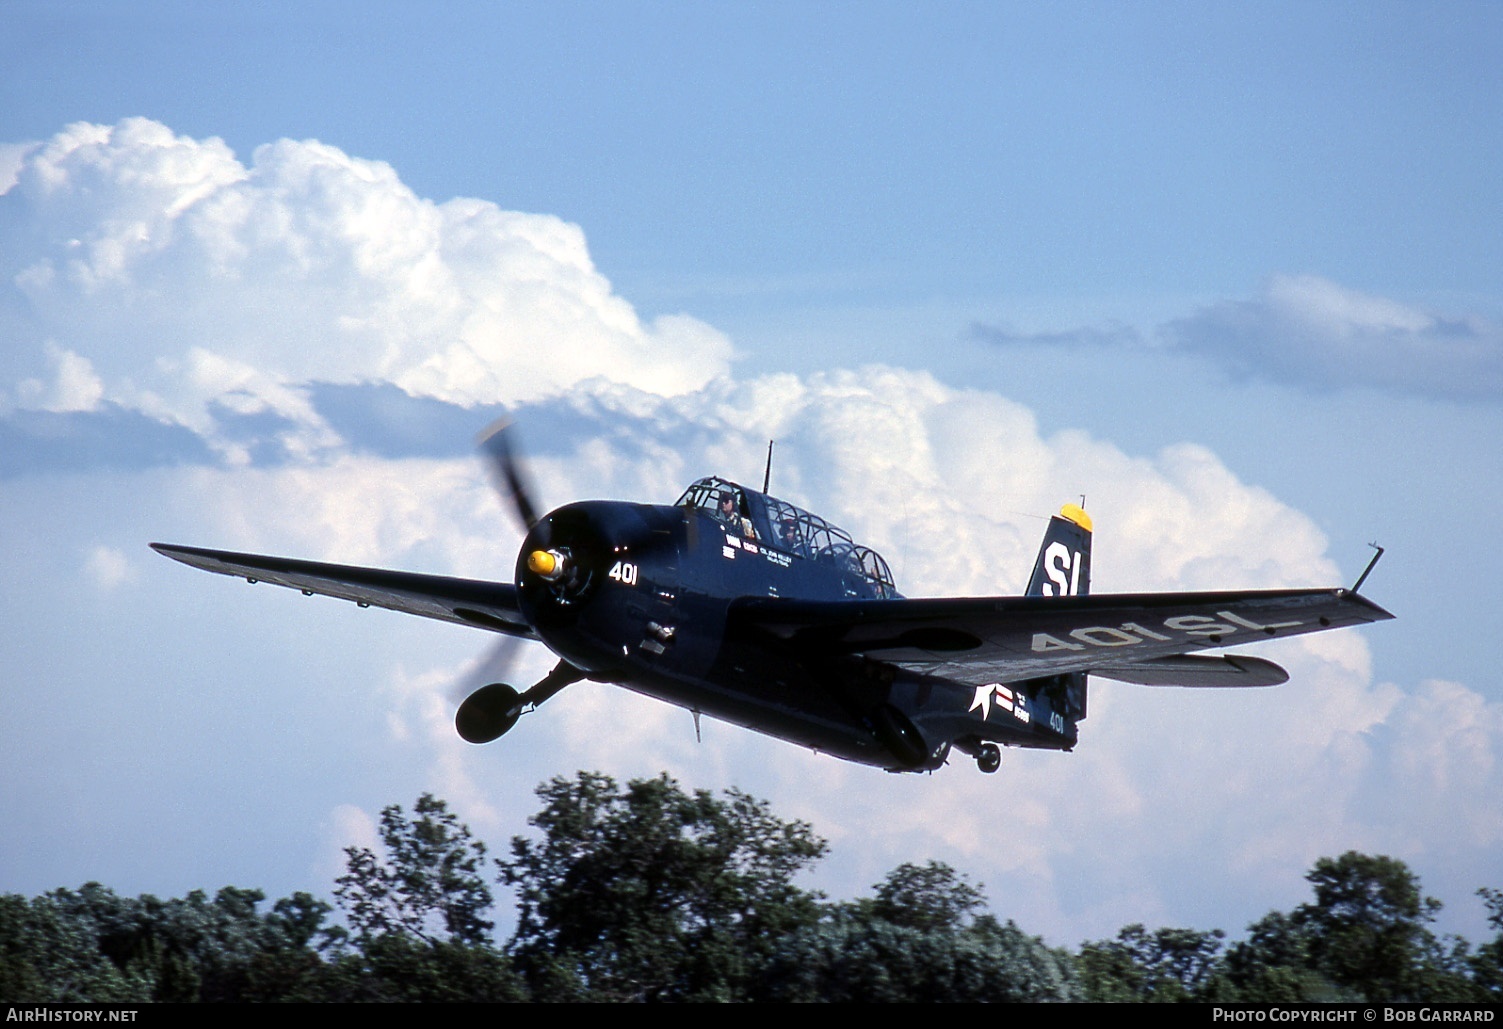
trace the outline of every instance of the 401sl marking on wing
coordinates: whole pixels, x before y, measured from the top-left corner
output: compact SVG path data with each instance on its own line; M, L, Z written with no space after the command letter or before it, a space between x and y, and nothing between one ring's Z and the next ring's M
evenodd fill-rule
M1031 650L1036 653L1055 651L1083 651L1089 646L1114 648L1134 645L1151 640L1166 642L1176 639L1146 628L1134 622L1126 622L1117 627L1105 626L1089 626L1071 630L1068 635L1077 642L1071 642L1049 633L1033 633ZM1232 624L1225 624L1205 615L1181 615L1165 619L1162 624L1167 629L1185 636L1218 642L1221 637L1234 635L1241 631L1271 634L1279 630L1299 627L1307 623L1301 620L1292 620L1263 625L1228 611L1218 611L1217 616Z

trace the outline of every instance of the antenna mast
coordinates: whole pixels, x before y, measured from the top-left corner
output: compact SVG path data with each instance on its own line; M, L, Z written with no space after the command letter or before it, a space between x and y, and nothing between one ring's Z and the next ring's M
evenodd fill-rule
M774 440L770 439L769 441L765 473L762 491L765 495L768 491L770 483L770 474Z

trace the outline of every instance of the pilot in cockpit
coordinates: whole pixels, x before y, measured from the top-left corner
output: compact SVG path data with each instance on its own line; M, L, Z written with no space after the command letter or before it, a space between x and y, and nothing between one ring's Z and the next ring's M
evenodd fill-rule
M754 539L756 535L750 519L744 517L738 512L735 494L730 490L722 490L720 496L715 515L716 519L745 537Z
M797 523L793 517L784 517L779 524L779 542L784 549L800 557L809 557L808 549L803 540L799 537Z

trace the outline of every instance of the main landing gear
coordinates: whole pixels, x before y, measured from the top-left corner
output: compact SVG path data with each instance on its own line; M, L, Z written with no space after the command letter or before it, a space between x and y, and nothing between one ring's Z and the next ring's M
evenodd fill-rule
M523 713L534 709L568 685L585 678L585 673L564 661L560 662L550 673L523 694L505 683L492 683L474 692L459 706L454 724L460 736L468 742L478 744L491 742L508 732Z
M975 758L978 767L983 773L990 774L995 773L1000 768L1002 761L1001 748L994 742L980 740L973 737L955 741L955 748Z

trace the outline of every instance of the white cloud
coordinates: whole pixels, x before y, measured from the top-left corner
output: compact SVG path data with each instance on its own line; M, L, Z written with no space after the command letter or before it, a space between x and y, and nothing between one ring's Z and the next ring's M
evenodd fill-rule
M1279 276L1271 278L1260 298L1220 303L1163 327L1162 334L1174 347L1208 356L1238 374L1322 389L1364 386L1401 394L1479 401L1503 399L1503 326L1476 316L1451 317L1366 294L1313 275Z
M0 143L0 194L4 194L15 185L22 164L28 152L38 145L33 143Z
M15 399L18 405L24 408L62 413L95 410L104 394L104 387L88 358L59 347L49 339L43 348L46 357L53 370L52 382L36 379L24 379L16 386Z
M77 124L20 156L15 186L0 196L0 230L8 241L0 261L0 323L11 343L0 363L0 387L24 406L96 403L102 398L211 435L215 403L271 410L304 428L303 447L327 445L327 433L296 396L296 387L312 381L395 383L410 393L465 404L511 402L550 396L594 377L667 395L693 390L728 370L731 347L722 334L686 315L663 316L645 324L593 266L581 230L554 217L505 211L490 202L461 198L439 204L418 197L382 162L359 160L321 143L284 140L258 148L247 167L219 140L191 140L143 118L111 126ZM38 386L41 367L65 358L54 389Z
M136 573L131 561L117 548L101 545L93 548L89 551L85 564L86 571L99 589L106 591L111 590L134 578Z
M1127 325L1079 326L1056 331L1020 332L1001 325L974 324L970 334L981 342L1008 348L1032 347L1060 351L1104 350L1177 352L1201 356L1236 377L1260 379L1320 392L1365 387L1393 394L1488 403L1503 399L1503 324L1482 315L1443 313L1360 292L1316 275L1272 275L1257 298L1221 301L1142 333Z

